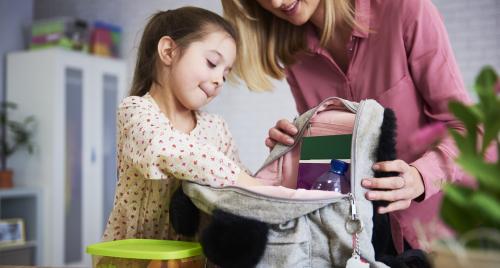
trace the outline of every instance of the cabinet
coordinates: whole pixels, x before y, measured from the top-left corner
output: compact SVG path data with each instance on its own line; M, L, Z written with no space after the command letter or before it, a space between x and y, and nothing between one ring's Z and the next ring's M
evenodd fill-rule
M90 264L90 257L84 253L85 246L99 241L112 206L116 176L116 107L125 94L126 66L125 61L98 57L56 48L43 50L13 53L7 55L7 99L18 104L18 109L8 114L11 118L19 120L30 115L35 116L37 126L34 138L35 154L20 153L10 158L8 164L15 172L14 182L16 186L31 187L41 189L43 196L43 202L41 223L45 242L41 245L43 265Z
M0 219L21 218L24 223L25 238L26 242L22 245L4 246L0 247L0 265L33 265L41 262L41 251L40 245L43 244L43 238L41 230L40 219L41 204L40 191L36 189L26 188L16 188L14 189L0 189Z

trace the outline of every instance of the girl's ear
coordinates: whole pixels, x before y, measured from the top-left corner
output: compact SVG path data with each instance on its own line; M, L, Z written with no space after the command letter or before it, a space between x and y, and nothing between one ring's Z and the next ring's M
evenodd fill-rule
M158 54L161 61L166 65L171 65L173 61L176 51L176 44L174 40L170 37L168 36L164 36L159 40L157 50L158 48Z

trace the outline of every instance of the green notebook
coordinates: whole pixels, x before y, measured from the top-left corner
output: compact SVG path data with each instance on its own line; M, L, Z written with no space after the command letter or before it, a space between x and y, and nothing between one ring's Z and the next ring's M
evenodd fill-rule
M324 136L304 137L302 140L300 160L321 159L350 159L351 155L351 150L352 134L346 134L344 135L332 135Z

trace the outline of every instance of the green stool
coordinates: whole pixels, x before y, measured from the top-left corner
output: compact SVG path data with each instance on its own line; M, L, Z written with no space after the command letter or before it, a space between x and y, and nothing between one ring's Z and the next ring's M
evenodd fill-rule
M204 267L206 262L202 252L201 244L195 242L143 239L128 239L124 240L120 240L98 243L91 245L86 248L86 252L92 255L93 268L117 268L121 267L142 268L193 268Z

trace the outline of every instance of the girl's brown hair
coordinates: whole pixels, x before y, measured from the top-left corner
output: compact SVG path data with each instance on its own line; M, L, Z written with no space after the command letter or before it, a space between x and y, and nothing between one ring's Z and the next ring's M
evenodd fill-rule
M237 42L238 38L237 33L233 26L216 13L201 8L193 7L184 7L176 9L158 12L151 17L146 25L140 42L136 64L131 88L129 96L142 96L146 94L154 83L159 83L156 70L157 58L158 58L157 47L159 40L165 36L169 36L175 41L177 46L182 50L186 49L192 42L203 39L206 35L215 30L221 30L226 32Z
M255 0L221 0L225 17L237 28L240 37L238 55L234 70L236 74L246 83L250 90L259 91L267 91L272 89L272 84L269 78L283 79L285 74L285 68L293 63L298 52L306 50L305 33L305 26L296 26L277 17L265 9ZM356 22L354 12L349 0L321 0L325 16L319 44L325 47L332 37L335 30L335 21L343 21L354 29L366 30Z

